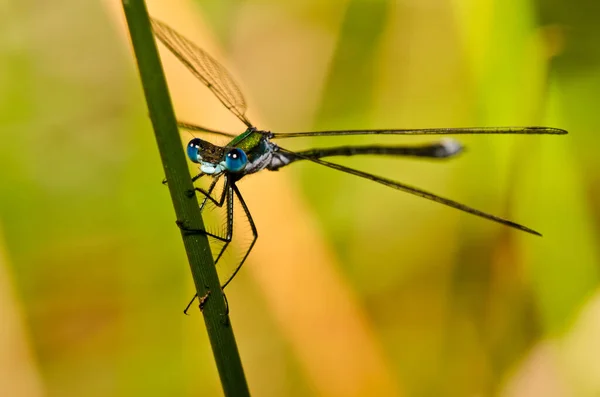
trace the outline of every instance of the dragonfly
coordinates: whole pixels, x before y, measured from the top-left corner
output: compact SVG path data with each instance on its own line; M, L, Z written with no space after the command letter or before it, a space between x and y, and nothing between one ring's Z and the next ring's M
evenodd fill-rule
M215 266L219 261L232 240L234 223L233 212L235 199L239 203L251 230L252 240L232 272L221 281L223 289L233 280L248 257L258 238L258 231L248 207L237 185L238 181L246 176L263 170L276 171L298 161L306 161L372 181L506 226L526 233L541 236L537 231L499 216L493 215L413 186L325 160L330 157L366 155L442 159L455 157L464 149L459 141L445 135L486 134L563 135L569 133L563 129L537 126L519 127L441 128L407 129L368 129L316 131L280 133L257 129L246 116L247 106L245 98L230 73L205 51L161 21L152 18L152 27L156 37L185 67L213 93L222 104L246 126L246 130L238 135L209 128L190 123L178 121L179 128L193 132L214 134L232 139L226 145L220 146L196 137L187 143L187 155L190 161L199 165L199 173L192 178L194 182L205 176L213 179L207 189L195 187L196 192L203 197L199 210L203 211L208 202L219 208L226 208L226 225L224 233L211 233L207 231L199 231L223 243L219 251L214 253ZM291 151L272 141L276 140L305 137L351 136L358 135L429 135L442 136L437 142L421 145L358 145L318 148L301 151ZM221 179L222 189L214 189Z

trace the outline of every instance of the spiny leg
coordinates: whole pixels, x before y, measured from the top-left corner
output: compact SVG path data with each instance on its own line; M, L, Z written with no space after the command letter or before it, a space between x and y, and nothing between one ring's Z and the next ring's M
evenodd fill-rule
M225 243L225 246L228 245L231 240L231 236L227 241L227 237L222 237L208 232L204 230L192 229L186 228L181 221L177 221L176 223L180 229L187 233L192 234L203 234L210 237L214 238ZM202 310L204 305L210 294L210 289L200 300L200 310ZM190 301L184 310L184 314L188 315L187 312L196 298L198 297L197 292ZM219 255L219 257L223 254L223 249Z
M216 186L219 180L224 174L221 174L214 177L207 191L203 189L198 187L194 187L194 190L201 193L204 197L202 202L199 207L201 212L203 210L208 200L210 200L215 206L220 208L223 205L228 184L228 179L226 174L223 188L219 200L217 200L211 195ZM194 182L207 174L201 173L192 178L192 182Z
M245 254L233 273L226 281L222 286L222 290L230 283L237 274L241 268L245 261L249 255L258 237L258 232L252 217L248 208L239 190L233 182L231 188L238 198L246 216L252 231L253 239Z
M207 192L203 189L195 187L191 194L195 191L200 192L204 197L201 205L199 207L201 213L206 205L207 200L210 200L216 207L221 208L224 203L228 186L228 179L226 175L225 177L224 188L218 201L214 198L211 195L218 181L223 174L215 176ZM183 222L178 220L176 223L180 229L189 234L204 234L211 237L224 242L226 238L207 232L206 230L202 230L192 229L185 226ZM196 181L206 174L205 173L201 173L192 178L192 181Z
M233 185L227 187L227 194L225 195L227 198L227 229L225 238L221 241L224 241L224 244L214 262L216 266L229 244L232 240L234 223L233 214L234 203L233 200L234 198L233 193L234 185Z
M192 179L192 181L193 183L202 177L202 176L207 175L203 172L198 173L200 174L195 175Z
M226 200L227 202L227 227L226 236L224 237L217 236L202 230L196 232L202 233L217 239L220 241L224 242L224 244L214 261L215 267L232 240L234 220L233 215L234 202L233 204L234 195L232 185L230 186L226 180L226 185L220 201L217 205L222 206ZM186 315L189 308L198 296L197 292L186 307L184 311ZM209 295L209 293L201 299L200 306L201 310ZM209 197L211 188L208 192L204 196Z
M220 241L225 242L227 238L213 234L205 230L195 229L189 228L185 226L183 221L176 220L176 224L184 233L184 235L193 235L202 234L216 239Z
M230 200L233 201L233 195L231 192L228 196L229 188L229 181L226 175L225 176L224 188L218 201L214 199L211 195L217 182L221 175L218 175L211 184L208 191L206 191L200 188L194 188L204 195L204 199L199 208L200 208L201 213L208 199L217 207L221 208L225 201L226 197L231 197ZM226 242L231 240L231 235L229 238L215 235L205 230L200 230L185 228L182 223L178 221L177 224L183 230L191 234L204 234L219 240L219 241ZM234 210L228 208L228 225L234 221L229 219L229 212Z
M187 313L189 309L195 300L197 296L197 292L190 301L186 307L183 312L186 316L187 315L189 314Z
M208 190L206 191L200 188L194 186L194 190L202 193L204 196L203 200L199 207L201 212L202 212L209 198L212 198L212 192L214 189L217 183L220 178L220 176L218 176L214 178L210 185Z

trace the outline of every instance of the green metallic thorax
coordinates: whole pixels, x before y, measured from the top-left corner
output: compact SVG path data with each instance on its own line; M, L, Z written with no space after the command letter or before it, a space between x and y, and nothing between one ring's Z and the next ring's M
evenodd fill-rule
M243 150L247 155L250 162L263 155L267 151L266 138L264 133L256 131L255 129L249 129L239 135L226 145L226 147L235 147Z

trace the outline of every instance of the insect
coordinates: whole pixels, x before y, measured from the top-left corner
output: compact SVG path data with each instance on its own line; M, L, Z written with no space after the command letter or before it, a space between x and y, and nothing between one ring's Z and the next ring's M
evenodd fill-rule
M257 129L245 115L247 108L246 102L239 88L225 68L204 51L164 23L153 19L152 26L155 35L222 103L231 112L247 127L244 133L237 135L183 122L178 123L180 128L193 131L210 133L231 138L231 142L221 147L199 138L191 139L187 146L188 159L199 165L200 173L193 178L193 182L205 176L212 178L208 189L195 188L204 197L200 207L201 212L208 202L219 208L226 208L226 227L223 234L202 231L207 235L222 242L222 247L215 253L215 265L219 262L232 239L234 222L233 211L235 199L239 203L251 229L252 240L231 274L221 280L223 289L229 284L238 272L250 253L258 237L257 229L250 212L236 183L247 175L266 170L274 171L298 161L304 160L350 174L457 209L473 215L528 233L541 236L537 231L503 218L483 212L460 203L412 186L324 160L329 157L367 155L390 156L405 156L421 158L450 158L462 152L462 145L454 138L444 138L434 143L417 146L361 145L316 149L294 152L275 144L273 140L301 137L345 136L354 135L444 135L477 134L544 134L557 135L568 134L565 130L546 127L508 127L397 129L322 131L307 132L277 133ZM215 193L215 187L222 178L222 191Z

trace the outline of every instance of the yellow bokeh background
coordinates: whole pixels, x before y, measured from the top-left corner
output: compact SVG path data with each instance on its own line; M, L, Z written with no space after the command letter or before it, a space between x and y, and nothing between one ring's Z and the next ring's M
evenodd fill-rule
M545 125L567 129L568 136L460 136L467 150L459 158L443 162L364 157L340 159L341 163L413 185L539 230L545 237L537 238L373 183L312 164L300 164L247 177L239 184L259 231L259 241L240 274L227 289L232 323L253 396L596 396L600 394L600 315L598 231L600 182L597 98L600 92L599 5L592 1L410 0L264 1L148 0L150 13L178 30L223 63L241 85L249 104L248 117L261 129L284 132L329 129ZM181 314L194 289L161 167L119 1L55 1L13 2L0 5L0 126L4 138L0 150L1 191L0 290L0 396L219 396L221 388L200 313ZM161 51L178 118L241 134L243 127L171 54ZM363 143L402 144L432 141L422 137L346 137L280 142L291 149Z

